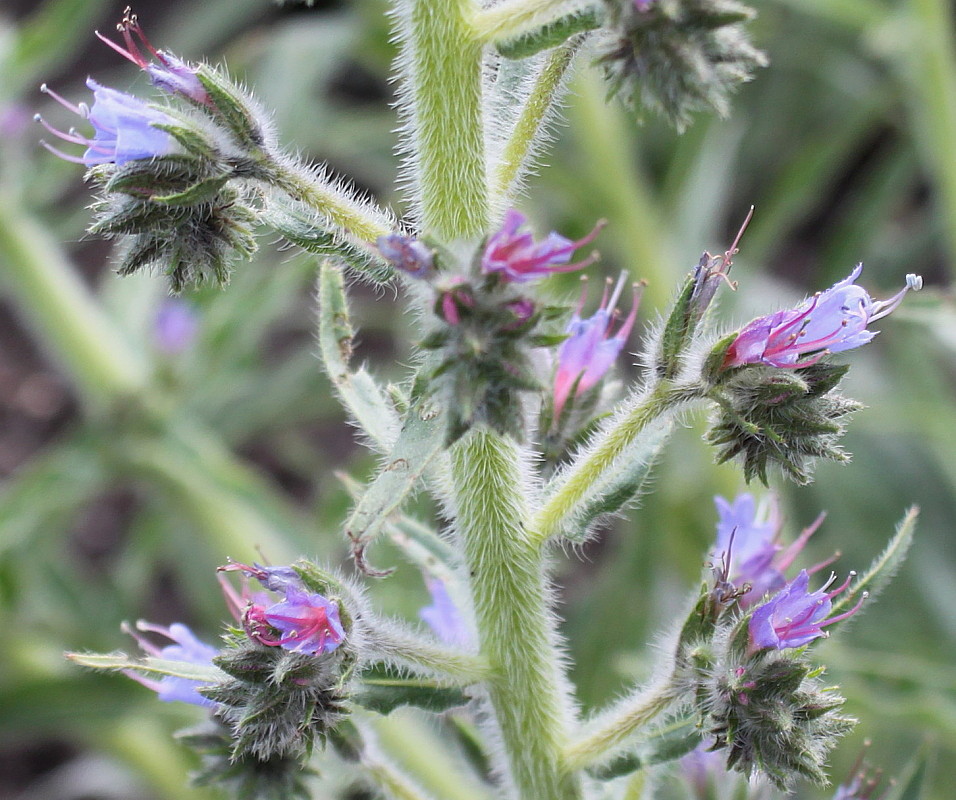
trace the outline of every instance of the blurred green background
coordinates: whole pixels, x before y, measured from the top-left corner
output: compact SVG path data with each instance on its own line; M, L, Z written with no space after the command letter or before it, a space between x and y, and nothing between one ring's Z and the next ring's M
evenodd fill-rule
M63 660L63 650L130 648L118 630L122 619L182 620L213 641L224 611L212 570L228 558L255 558L258 547L276 564L302 553L347 566L338 527L349 504L334 470L365 476L373 464L344 422L314 355L313 260L264 240L255 262L241 265L227 291L198 291L187 298L200 318L197 338L179 355L161 353L153 334L166 289L157 277L118 278L109 270L109 243L84 236L90 198L80 167L56 159L37 146L36 109L64 128L72 123L37 88L43 80L70 98L80 98L87 73L116 88L147 93L145 79L92 36L112 29L123 7L103 0L6 1L0 8L0 761L0 798L40 799L201 797L184 786L191 761L168 734L196 717L193 709L166 706L132 681L83 673ZM733 270L740 291L725 294L722 310L729 324L777 308L843 278L859 260L867 264L862 282L879 298L897 291L906 272L922 273L928 290L907 300L871 347L851 354L850 393L868 405L850 425L851 466L821 465L810 488L779 486L793 534L825 508L830 515L808 549L807 564L841 550L840 571L867 566L911 503L922 508L916 544L897 581L846 632L817 648L862 724L833 757L833 777L845 777L865 738L873 739L870 761L900 775L919 752L928 754L931 774L922 800L951 800L956 782L956 428L956 319L949 287L956 260L956 30L948 0L765 0L752 33L773 63L737 95L731 120L702 117L682 137L652 118L639 125L616 105L606 105L598 73L582 58L555 142L523 205L542 228L583 235L600 216L611 221L600 242L608 275L624 268L649 281L641 317L652 320L704 249L724 250L751 203L758 209ZM274 114L283 142L334 168L397 209L388 30L383 0L278 7L261 0L205 0L201 2L141 2L135 9L154 43L190 60L225 61ZM714 493L732 495L744 487L734 467L715 468L701 439L702 419L692 416L675 438L639 511L557 565L565 629L582 704L600 705L651 668L652 642L695 586L715 529ZM403 379L410 332L395 294L356 284L353 294L361 337L358 357L388 379ZM427 599L415 569L401 566L395 578L372 587L384 607L412 619ZM799 797L826 798L833 793L800 786Z

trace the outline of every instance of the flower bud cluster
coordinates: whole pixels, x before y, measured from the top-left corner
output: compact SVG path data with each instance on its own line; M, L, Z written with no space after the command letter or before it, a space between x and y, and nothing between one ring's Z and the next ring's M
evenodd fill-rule
M83 156L74 156L43 144L60 157L86 165L101 195L94 207L97 217L90 232L123 239L118 271L125 275L147 267L163 269L176 293L189 283L226 283L233 259L250 255L257 247L253 234L261 188L256 182L275 182L270 165L276 162L265 124L249 98L221 73L207 66L189 64L150 45L129 8L118 28L126 47L98 34L101 40L145 71L169 102L158 107L90 80L86 83L93 92L92 109L84 103L72 104L44 85L41 89L91 125L95 134L90 139L75 130L59 131L37 114L37 120L60 139L87 147Z
M607 17L607 36L601 57L612 91L634 108L644 107L660 113L681 130L688 125L693 112L707 110L726 115L729 109L729 95L742 83L750 80L755 69L767 65L766 56L751 44L743 24L754 17L753 9L735 0L604 0Z
M822 669L814 668L805 657L805 645L826 634L823 627L842 621L859 610L859 603L850 611L831 617L831 599L848 587L850 579L835 591L826 591L833 579L817 592L808 591L809 573L804 569L789 583L781 575L819 524L806 529L788 549L778 545L779 527L773 506L766 518L758 514L751 495L741 495L732 504L717 498L721 516L716 544L713 586L706 584L677 641L676 676L691 698L706 740L713 741L712 748L726 752L727 767L750 775L760 771L781 789L802 776L823 784L825 758L837 739L852 729L854 721L841 713L843 698L821 682ZM758 585L765 589L756 600L751 591ZM733 556L739 535L739 557Z
M221 569L221 573L240 572L243 578L240 592L223 576L220 580L237 624L228 631L225 648L218 650L198 640L186 626L176 623L167 628L142 622L129 631L147 654L174 668L160 679L142 675L135 669L125 670L128 675L157 693L160 700L184 702L209 708L213 715L209 723L180 737L203 756L199 782L231 786L241 796L276 799L292 796L301 781L307 757L316 743L323 744L346 715L358 662L350 615L337 597L342 584L303 560L294 566L268 567L231 564ZM225 680L207 681L183 676L187 666L204 668L206 673L225 675ZM158 635L172 642L160 648L143 634ZM262 590L251 590L249 578L258 581Z
M573 241L553 231L539 242L525 229L526 219L519 211L510 210L497 230L478 248L469 266L459 265L451 254L429 246L425 241L398 234L380 237L376 246L384 259L409 276L430 285L434 326L420 346L437 354L438 363L430 375L430 391L443 397L449 413L448 442L456 440L475 424L485 424L495 430L519 438L523 431L522 392L544 392L545 386L534 363L531 350L564 343L558 357L554 404L559 414L571 394L594 387L613 362L633 324L636 298L631 316L610 337L613 307L621 291L616 291L610 305L606 296L596 316L584 321L577 314L565 333L553 331L546 325L566 315L565 307L544 305L522 287L549 275L581 269L596 260L596 255L571 263L573 252L594 240L603 226L600 222L588 236Z

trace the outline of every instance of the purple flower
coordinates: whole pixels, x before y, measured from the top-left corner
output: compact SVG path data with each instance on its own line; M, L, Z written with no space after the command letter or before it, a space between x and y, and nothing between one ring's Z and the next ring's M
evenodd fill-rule
M536 243L531 233L518 231L527 223L526 217L516 210L512 209L506 213L500 229L489 238L482 257L481 265L484 273L499 273L505 282L525 282L544 277L557 272L565 272L580 269L596 260L596 255L579 262L568 263L575 250L593 241L603 227L605 222L599 222L589 235L575 242L553 231L542 241Z
M432 604L419 609L419 616L432 630L441 641L451 645L468 646L470 642L470 634L458 609L451 597L444 581L435 577L426 577L426 586L432 598Z
M124 630L135 638L142 650L151 656L169 661L175 661L204 666L212 666L212 659L219 654L216 649L200 641L185 624L174 623L167 628L142 621L138 621L135 630L124 624ZM215 703L199 694L198 689L208 685L198 680L169 676L158 679L144 677L131 670L125 672L128 676L157 693L160 700L167 702L178 701L208 707L214 707ZM164 637L174 643L160 648L137 632L154 633Z
M831 592L826 591L836 578L834 574L821 589L815 592L808 592L809 573L803 569L796 578L768 601L754 611L749 624L751 647L753 651L771 648L778 650L803 646L817 638L827 636L823 628L845 619L857 612L868 594L864 592L859 603L852 610L828 619L832 609L831 599L847 588L855 573L851 572L845 583Z
M751 321L739 333L728 349L723 364L724 368L752 364L762 364L778 367L802 367L811 365L827 354L853 349L869 342L877 333L866 329L868 325L895 310L909 289L919 290L923 282L919 276L907 274L907 286L886 301L874 301L865 290L854 283L862 271L860 263L847 278L825 291L807 299L794 309L783 310Z
M581 303L566 328L569 337L562 344L558 354L558 364L554 385L554 417L558 419L573 387L577 381L576 395L582 394L595 386L613 364L621 351L636 319L639 302L639 291L635 285L631 311L612 337L611 329L615 316L615 307L623 289L625 278L623 272L609 300L606 287L599 309L590 317L582 320L579 314L587 294L582 294Z
M95 31L96 36L113 49L145 71L154 85L168 93L181 95L198 103L209 105L211 100L204 86L197 76L197 70L171 54L156 49L149 41L139 25L137 17L127 9L125 16L117 26L117 31L121 33L125 43L126 49ZM141 45L157 62L151 61L140 49ZM133 37L133 33L139 40L139 46Z
M387 235L379 236L376 241L376 246L383 258L393 266L416 278L424 278L433 266L434 254L432 250L421 241L413 237L393 233Z
M185 351L192 343L198 331L199 322L195 309L190 303L174 298L166 298L156 313L153 329L153 339L158 350L168 355L176 355Z
M238 595L225 580L223 586L229 601L251 639L266 646L277 646L287 650L314 655L320 655L335 650L346 636L341 622L338 604L306 588L297 572L290 566L274 567L233 563L219 568L220 572L240 571L248 577L254 578L268 590L283 597L278 603L264 593L250 594L245 586L242 595Z
M460 324L462 313L475 307L475 300L471 288L463 277L453 277L444 288L439 287L435 308L436 313L449 324L454 326Z
M786 549L780 542L782 523L776 496L771 494L758 506L752 494L740 493L732 503L719 496L714 498L719 517L715 547L711 554L712 562L718 565L721 578L738 588L751 587L736 600L741 607L748 608L771 592L776 592L786 584L785 573L810 538L817 530L825 517L822 512L813 523L802 531L799 537ZM830 563L832 558L814 566L808 572L812 574Z
M170 117L132 96L103 86L88 77L86 84L94 92L94 103L91 110L85 104L73 105L43 84L40 91L51 95L57 102L88 120L95 130L92 140L72 130L65 134L49 125L38 114L34 118L55 135L68 142L85 145L87 149L82 158L62 153L44 142L43 146L63 159L88 166L109 163L121 165L133 160L151 158L176 152L177 146L172 136L156 126L174 122Z

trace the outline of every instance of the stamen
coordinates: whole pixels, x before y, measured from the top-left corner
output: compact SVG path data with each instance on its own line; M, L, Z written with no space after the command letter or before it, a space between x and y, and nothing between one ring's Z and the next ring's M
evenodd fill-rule
M53 99L72 112L84 117L88 117L89 112L87 106L82 103L78 105L68 101L49 87L45 82L40 87L40 92L50 95Z
M859 601L852 609L837 616L829 619L820 624L820 627L831 625L846 619L856 613L867 599L869 596L869 592L863 592Z
M88 138L80 136L72 127L67 134L51 126L40 114L34 114L34 120L43 126L49 132L61 139L76 144L89 146L91 142Z
M56 156L62 159L76 164L87 165L85 159L83 158L67 154L49 144L46 141L41 139L39 142L40 145Z

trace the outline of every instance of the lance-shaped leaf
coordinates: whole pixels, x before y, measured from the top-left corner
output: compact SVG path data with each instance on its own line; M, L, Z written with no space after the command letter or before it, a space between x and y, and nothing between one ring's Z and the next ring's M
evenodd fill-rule
M500 40L495 44L499 53L509 59L523 59L562 44L573 36L599 28L602 21L598 12L592 8L586 8L564 16L533 31L512 38Z
M361 688L353 695L353 701L367 709L385 715L402 706L411 706L438 713L467 704L469 698L461 688L445 685L433 679L415 678L402 678L388 671L383 671L362 679Z
M399 510L435 457L442 451L445 440L446 423L444 410L432 398L419 396L412 404L395 445L377 476L367 488L346 523L346 533L352 544L352 553L356 563L366 574L382 576L389 572L379 573L370 568L365 558L367 547L382 531L390 516Z
M896 532L883 551L873 562L867 571L857 579L832 607L832 614L838 614L855 604L865 591L872 598L885 587L901 566L912 542L919 511L914 505L907 513L897 526Z
M364 367L354 371L349 368L354 332L351 324L342 271L329 260L322 262L319 279L319 341L321 358L326 371L341 401L362 431L367 435L378 451L386 453L395 445L401 423L395 409Z
M649 767L678 759L690 752L701 743L701 732L694 718L678 720L657 730L649 737L641 742L632 750L619 756L610 762L589 771L600 780L608 780L632 773Z
M135 659L122 652L116 652L107 654L87 653L67 653L66 657L78 665L98 670L121 671L131 670L143 675L163 677L172 677L198 681L209 684L219 683L228 679L227 674L216 666L150 657Z
M445 583L450 588L458 582L454 572L454 566L458 559L453 548L440 538L439 534L432 528L426 524L405 514L398 513L393 515L385 522L384 532L412 563ZM352 477L339 471L336 476L342 481L353 500L358 501L362 495L362 485Z

